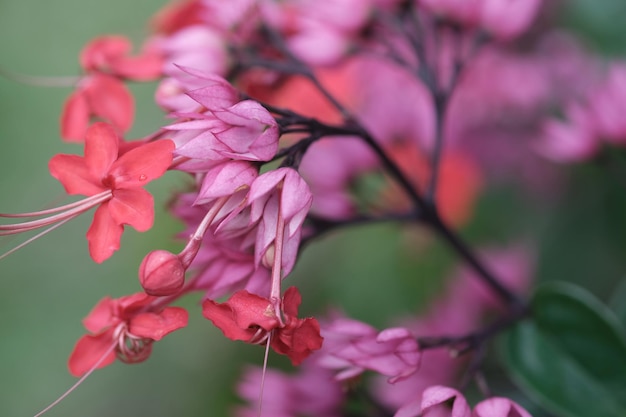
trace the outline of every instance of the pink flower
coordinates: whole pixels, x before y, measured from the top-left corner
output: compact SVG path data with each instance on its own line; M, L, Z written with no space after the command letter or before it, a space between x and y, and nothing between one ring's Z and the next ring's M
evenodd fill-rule
M295 416L338 417L343 415L341 411L345 394L344 389L338 382L334 380L330 371L315 366L313 361L305 361L298 369L296 373L286 373L272 369L266 370L264 378L264 394L261 400L262 407L259 407L259 388L264 375L261 368L250 368L245 371L237 387L237 391L241 398L247 401L247 406L238 408L234 415L241 417L291 417Z
M480 21L483 28L498 39L507 40L518 36L528 29L542 4L542 0L481 0Z
M532 417L529 413L519 405L510 399L499 397L492 397L494 398L489 398L477 404L474 408L472 415L472 417Z
M176 154L188 158L188 161L178 165L179 169L195 172L206 171L216 164L227 160L268 161L276 154L278 147L279 131L277 122L267 110L257 102L250 100L238 101L237 93L226 81L217 76L205 76L200 79L206 81L204 87L186 93L197 103L197 110L190 112L178 112L173 114L179 118L178 122L164 128L173 132L172 139L177 145ZM188 71L188 75L196 75L196 71ZM185 103L184 108L190 107Z
M129 224L139 231L145 231L151 228L154 217L153 198L142 186L161 176L171 164L174 145L170 140L161 140L136 147L119 157L119 139L111 126L104 123L95 123L87 132L85 143L85 156L60 154L53 157L48 164L51 175L60 181L69 195L79 194L89 196L103 195L108 197L96 211L92 225L87 233L90 255L98 264L111 256L119 247L124 224Z
M290 287L285 293L280 304L280 313L277 313L275 306L270 300L248 292L244 290L236 292L227 302L219 304L210 299L203 302L203 315L222 331L226 337L232 340L241 340L249 343L258 344L265 342L270 337L270 344L277 353L288 356L294 365L298 365L314 351L320 349L323 340L317 320L313 318L297 319L298 307L301 302L301 297L296 287Z
M557 162L564 163L579 162L588 160L594 156L599 150L600 142L593 125L592 115L588 109L578 104L571 104L565 109L567 120L548 119L543 126L543 134L539 140L534 144L537 152L543 156Z
M295 169L284 167L260 175L251 185L247 200L251 208L251 221L258 224L255 248L255 262L258 266L263 259L265 265L271 265L274 257L273 250L277 239L283 240L281 263L284 275L288 274L294 266L300 241L302 225L312 202L312 195L306 183ZM284 231L279 227L282 223Z
M423 394L421 400L412 402L400 408L394 415L395 417L470 417L470 409L467 402L461 393L454 389L443 386L433 386L426 389ZM452 405L451 409L445 404L452 400Z
M359 375L367 369L389 376L389 382L394 383L410 376L418 370L421 356L415 337L406 328L391 328L378 332L368 324L345 318L339 318L322 327L325 340L325 344L319 355L318 365L328 369L340 370L335 379L342 380L350 379Z
M624 119L622 110L626 104L626 65L623 63L613 63L610 67L606 78L603 82L592 94L589 102L597 134L610 143L622 146L626 145L626 120Z
M153 310L152 303L157 299L142 293L138 293L116 299L106 297L100 301L83 321L84 326L90 332L78 340L70 356L68 366L72 375L79 376L89 371L98 363L97 368L101 368L113 363L116 357L127 363L136 363L146 360L150 355L153 341L158 341L166 335L187 325L188 317L187 311L179 307L167 307L161 310Z

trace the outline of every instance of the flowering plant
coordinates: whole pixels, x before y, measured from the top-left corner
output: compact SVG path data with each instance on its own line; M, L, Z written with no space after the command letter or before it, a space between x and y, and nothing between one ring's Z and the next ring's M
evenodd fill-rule
M626 366L625 293L618 291L609 306L572 282L536 284L537 279L574 281L542 269L555 244L536 223L566 206L558 200L565 190L577 190L572 167L600 164L604 174L591 189L600 189L623 205L619 166L626 130L619 110L626 102L624 63L588 53L573 36L553 27L558 8L540 0L334 0L326 2L307 0L178 0L167 5L150 20L150 34L134 42L120 34L100 35L86 42L78 54L79 73L75 79L28 76L1 69L6 78L27 83L63 86L66 97L58 107L58 134L71 153L55 153L46 165L64 197L83 196L38 210L1 208L0 237L30 234L0 255L4 265L26 244L62 235L64 243L77 239L64 225L94 209L84 254L104 269L127 255L135 267L132 291L106 285L122 295L95 298L69 353L69 372L82 382L96 370L102 374L116 363L158 362L158 350L171 342L183 353L208 333L207 351L227 339L265 347L262 369L247 368L235 390L245 403L229 409L237 416L530 416L549 412L562 417L623 415ZM151 234L167 223L158 213L161 206L179 223L175 243L152 242L138 257L125 226ZM134 97L138 82L150 90L163 115L132 129L147 105ZM178 179L166 205L158 187L173 174ZM593 199L594 194L562 198L568 203ZM283 355L289 371L270 368ZM555 264L578 265L575 259L555 258ZM54 413L58 400L37 414ZM240 370L232 361L225 361L230 374ZM501 197L502 189L514 190L514 198ZM370 243L374 249L363 255L358 248ZM376 258L385 252L393 254L385 263ZM63 244L48 251L62 254ZM364 238L349 236L365 229Z

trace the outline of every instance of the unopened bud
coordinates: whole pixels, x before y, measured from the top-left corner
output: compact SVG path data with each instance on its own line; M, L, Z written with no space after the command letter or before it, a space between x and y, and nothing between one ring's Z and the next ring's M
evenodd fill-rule
M185 274L185 270L178 256L164 250L157 250L149 253L143 260L139 268L139 279L142 286L146 293L153 296L165 296L174 294L181 290L184 284Z

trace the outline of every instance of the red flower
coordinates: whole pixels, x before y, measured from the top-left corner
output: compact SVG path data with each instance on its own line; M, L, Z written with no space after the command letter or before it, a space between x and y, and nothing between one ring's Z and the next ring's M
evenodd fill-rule
M111 123L117 129L122 132L128 131L133 123L134 115L134 100L132 94L121 80L111 75L99 73L84 77L80 82L76 91L71 94L64 105L61 117L61 135L65 140L75 142L82 142L92 117Z
M301 297L297 287L290 287L284 294L281 304L282 319L277 315L275 306L270 300L248 292L244 290L236 292L227 302L219 304L210 299L203 302L203 315L222 331L226 337L232 340L242 340L249 343L260 344L266 341L271 332L270 346L278 353L288 356L294 365L298 365L312 352L321 348L323 340L320 334L319 324L315 318L297 319L298 307L301 302Z
M128 151L118 158L119 148L119 139L110 125L103 123L97 123L89 128L85 141L85 157L63 154L54 156L49 163L50 174L61 182L68 194L77 194L89 196L110 193L110 197L101 203L95 214L93 222L87 234L90 254L95 261L100 263L110 257L119 246L124 224L129 224L139 231L145 231L151 228L154 217L153 198L143 187L148 182L161 176L171 164L174 145L171 140L161 140L143 145Z
M101 368L113 363L116 357L127 363L135 363L143 361L149 357L152 347L152 342L159 340L169 333L186 326L188 321L188 312L181 307L167 307L160 311L151 311L153 301L159 299L142 293L138 293L116 299L106 297L100 301L83 321L84 326L91 333L81 337L76 344L70 356L68 364L70 372L75 376L80 376L89 371L97 364L96 368Z

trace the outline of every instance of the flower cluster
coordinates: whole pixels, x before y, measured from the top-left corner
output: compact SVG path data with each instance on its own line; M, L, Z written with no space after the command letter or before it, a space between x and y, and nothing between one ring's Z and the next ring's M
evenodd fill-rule
M249 368L238 391L248 404L237 409L236 415L282 416L310 415L334 417L353 415L351 408L395 416L530 417L529 413L512 400L489 395L472 408L461 394L471 380L483 381L481 367L489 339L531 314L527 294L534 256L527 243L477 252L464 241L459 230L470 223L488 187L512 176L533 194L556 179L548 161L585 161L600 154L602 143L619 147L626 143L626 123L619 110L626 105L626 66L615 62L605 71L570 38L536 27L529 37L534 20L546 8L541 0L230 0L187 0L170 3L151 20L153 32L136 55L126 37L110 35L91 40L80 53L81 75L65 103L60 120L62 139L84 147L83 155L58 154L49 161L49 173L60 182L68 196L81 195L85 198L56 208L0 217L35 219L0 226L0 236L48 228L19 247L92 209L96 210L87 234L90 258L101 264L118 252L126 224L143 233L155 226L154 199L144 186L175 170L188 180L170 199L169 214L183 223L182 249L154 248L138 264L139 293L99 301L83 322L88 333L78 340L68 362L71 375L82 376L116 361L135 363L148 359L155 342L187 325L189 312L175 303L194 292L202 299L198 312L229 339L270 348L301 368L292 374ZM418 303L401 320L386 311L375 311L381 322L393 323L382 330L336 310L319 319L298 317L303 296L295 285L283 291L283 279L297 280L296 265L304 246L328 233L357 224L401 223L402 244L411 261L439 238L464 262L442 288L439 296L417 315ZM137 140L125 140L135 118L134 100L127 82L159 81L153 98L168 119ZM356 297L367 282L357 282L350 290ZM401 280L385 275L389 289Z

